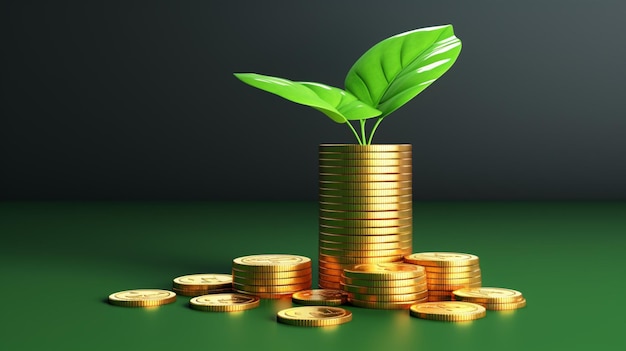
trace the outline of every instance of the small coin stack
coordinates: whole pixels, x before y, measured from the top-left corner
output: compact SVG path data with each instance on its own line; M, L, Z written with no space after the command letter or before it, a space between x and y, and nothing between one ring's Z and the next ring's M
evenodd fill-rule
M342 145L322 144L319 148L319 287L331 289L340 289L340 277L343 268L349 265L367 263L400 262L404 256L412 253L412 149L410 144L396 145Z
M310 258L303 256L283 254L262 254L239 257L234 259L232 267L233 289L237 292L248 294L255 295L261 298L274 299L289 297L295 292L310 289L312 282L312 277L311 262Z
M429 294L429 301L448 301L452 300L452 292L457 289L480 287L482 283L481 272L479 264L479 258L472 254L449 252L422 252L405 256L404 262L425 267Z
M173 291L180 295L193 297L203 295L216 293L231 292L232 290L232 276L227 274L193 274L178 277L173 280Z
M423 267L400 263L380 263L376 264L362 264L346 267L341 278L341 288L348 293L348 301L354 306L379 309L407 309L414 304L428 301L428 293L425 273Z
M491 287L482 287L478 288L467 288L456 290L453 293L454 300L476 303L482 305L488 310L496 310L500 311L505 310L513 310L525 307L526 305L526 300L521 292L511 289Z

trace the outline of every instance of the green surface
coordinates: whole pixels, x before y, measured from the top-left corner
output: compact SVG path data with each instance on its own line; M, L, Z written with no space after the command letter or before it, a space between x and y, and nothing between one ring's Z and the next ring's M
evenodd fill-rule
M3 305L0 349L7 350L151 350L195 350L227 347L231 350L395 349L402 350L548 350L626 349L626 308L622 298L626 280L626 202L429 202L414 204L414 251L460 251L480 255L484 285L520 289L528 300L527 308L508 313L489 311L485 319L467 323L450 323L421 320L409 316L408 311L386 311L348 307L353 313L353 322L333 328L302 328L275 323L275 312L291 302L264 300L260 308L235 314L202 312L187 308L187 297L180 297L176 303L152 309L114 307L105 302L109 293L134 288L170 288L173 277L190 273L229 272L233 257L261 253L291 253L309 256L317 263L317 206L316 202L286 203L0 203L0 267Z

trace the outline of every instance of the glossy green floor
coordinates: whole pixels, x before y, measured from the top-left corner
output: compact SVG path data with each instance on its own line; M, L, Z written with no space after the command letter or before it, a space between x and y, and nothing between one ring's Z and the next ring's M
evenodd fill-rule
M304 328L277 324L275 312L292 304L288 301L263 301L260 308L235 314L199 312L187 308L188 298L180 297L176 303L152 309L114 307L104 302L111 292L136 288L170 288L173 277L193 273L228 273L233 257L261 253L289 253L310 256L317 263L317 203L226 203L0 203L0 271L2 278L2 327L0 331L1 350L212 350L225 347L231 350L312 350L327 349L392 350L557 350L626 349L626 303L623 298L626 287L626 202L432 202L414 203L414 251L459 251L480 255L484 286L507 287L522 291L528 301L527 308L508 313L490 311L484 319L466 323L446 323L411 318L407 311L388 311L346 307L353 312L353 322L332 328Z

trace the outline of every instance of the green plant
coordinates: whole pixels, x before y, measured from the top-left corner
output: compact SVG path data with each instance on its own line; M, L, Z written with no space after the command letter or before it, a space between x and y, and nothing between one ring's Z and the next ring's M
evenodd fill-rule
M379 42L363 54L350 69L345 79L345 90L319 83L309 82L295 82L287 79L252 73L234 73L237 78L252 86L280 96L290 101L315 108L329 117L335 122L348 124L360 145L371 144L374 133L383 119L421 92L441 76L453 65L461 51L461 42L454 34L452 24L443 26L427 27L398 34ZM372 118L378 118L367 137L366 121ZM360 135L350 122L359 120L360 128Z

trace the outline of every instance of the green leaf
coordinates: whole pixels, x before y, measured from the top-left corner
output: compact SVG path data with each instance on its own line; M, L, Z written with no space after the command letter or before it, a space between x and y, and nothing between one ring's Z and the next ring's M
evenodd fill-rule
M345 123L349 120L353 120L364 119L379 116L381 112L360 101L353 95L341 89L319 83L307 82L294 82L286 79L253 73L235 73L234 75L245 83L265 91L275 94L288 100L296 103L312 107L320 111L338 123Z
M453 65L461 51L461 42L454 34L452 24L434 27L427 27L399 34L384 40L373 46L358 59L349 71L345 80L346 90L354 94L357 98L382 112L381 118L388 115L403 105L425 89L448 70Z

